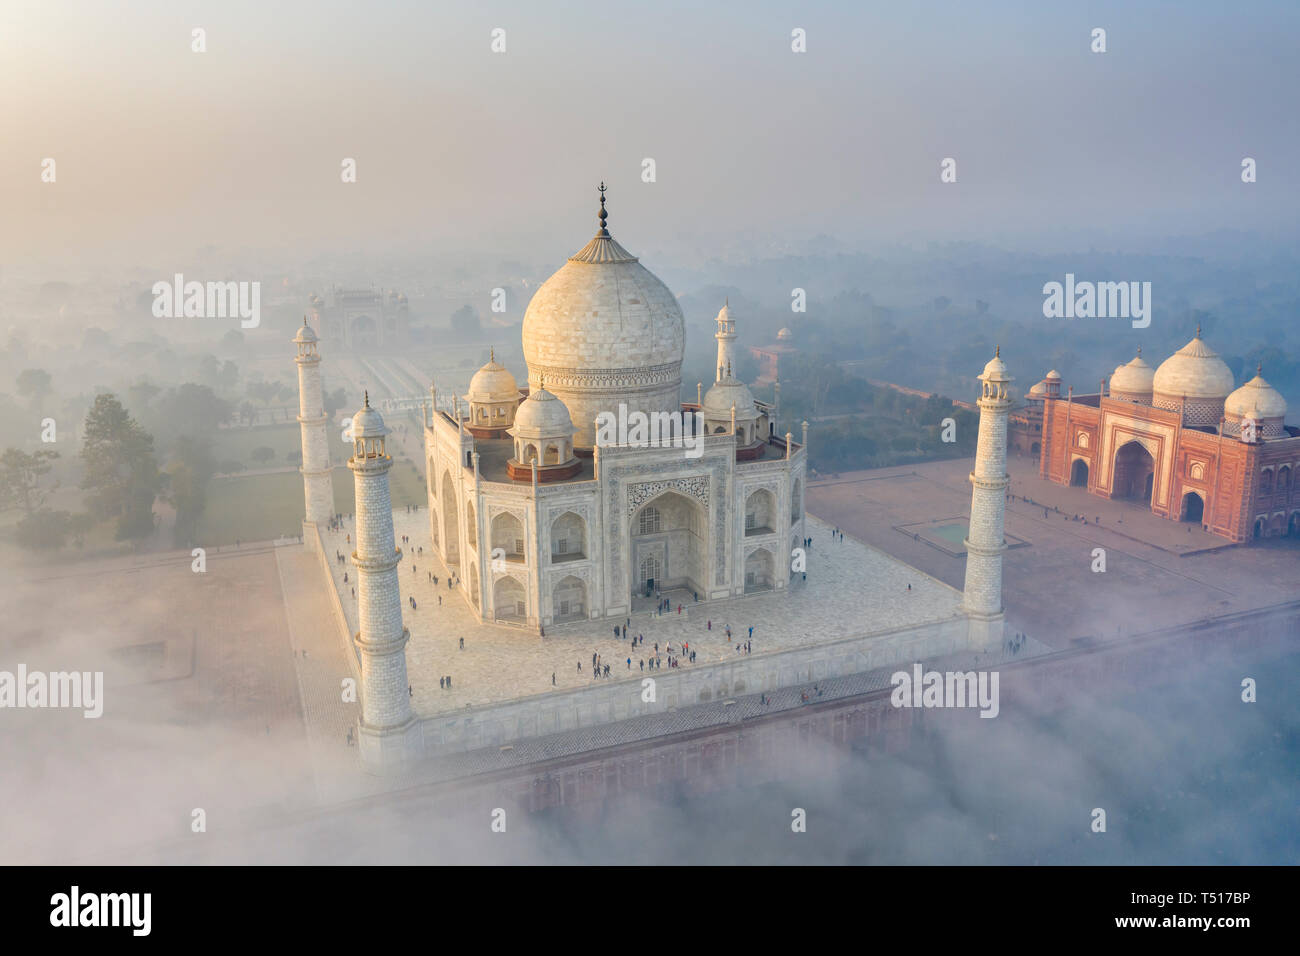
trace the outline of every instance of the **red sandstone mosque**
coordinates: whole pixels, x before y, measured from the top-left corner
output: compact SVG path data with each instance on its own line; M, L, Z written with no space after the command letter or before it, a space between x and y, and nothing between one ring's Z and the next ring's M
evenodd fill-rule
M1061 395L1061 376L1053 369L1025 395L1025 405L1010 416L1011 445L1019 451L1040 456L1040 476L1064 485L1081 487L1098 496L1146 502L1153 513L1171 520L1198 523L1206 530L1235 542L1284 535L1300 535L1300 498L1293 479L1300 461L1300 428L1284 424L1287 402L1262 376L1262 370L1235 391L1232 372L1219 356L1201 340L1199 327L1195 338L1154 369L1139 355L1117 368L1099 393Z

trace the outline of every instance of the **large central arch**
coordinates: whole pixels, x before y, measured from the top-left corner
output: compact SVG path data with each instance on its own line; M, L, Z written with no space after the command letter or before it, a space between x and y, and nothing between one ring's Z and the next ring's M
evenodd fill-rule
M698 500L673 491L664 491L636 511L631 517L629 535L631 544L630 585L632 598L645 598L648 583L653 590L661 591L673 588L684 588L696 593L704 593L708 575L707 535L708 519L706 508ZM659 576L652 583L641 579L642 567L653 567Z
M1137 440L1128 442L1119 448L1115 457L1112 487L1112 497L1122 499L1138 501L1150 506L1153 494L1155 462L1150 452Z

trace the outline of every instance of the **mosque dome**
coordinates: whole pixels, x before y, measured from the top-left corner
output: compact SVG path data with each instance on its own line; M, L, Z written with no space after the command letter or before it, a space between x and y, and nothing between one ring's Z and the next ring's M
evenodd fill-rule
M1186 345L1160 364L1153 379L1153 406L1180 412L1183 424L1189 426L1216 426L1223 411L1224 399L1233 389L1234 381L1231 371L1218 355L1201 340L1199 327L1196 336Z
M1043 381L1039 381L1031 387L1028 394L1032 396L1041 396L1047 394L1047 384Z
M681 371L685 340L685 322L680 308L671 291L608 233L603 184L601 188L600 227L595 237L537 289L526 310L521 333L530 387L536 388L543 379L567 406L578 426L577 445L587 448L594 446L594 419L602 412L617 412L619 404L626 404L629 412L679 412Z
M1153 391L1167 396L1203 399L1223 399L1233 390L1233 376L1227 365L1202 340L1198 329L1197 335L1186 345L1160 364L1153 378Z
M1287 399L1265 380L1262 370L1257 368L1253 378L1229 396L1223 404L1223 415L1233 418L1252 418L1258 421L1269 419L1285 419L1287 414ZM1248 415L1253 410L1258 414Z
M513 375L503 366L496 362L493 352L488 363L481 367L472 378L466 396L467 400L473 404L486 404L516 402L519 398L519 389Z
M1141 358L1140 347L1138 353L1131 361L1116 368L1109 383L1111 397L1133 399L1144 398L1149 400L1152 395L1156 371Z
M780 341L785 341L793 339L793 332L787 327L782 327L777 334L777 339Z

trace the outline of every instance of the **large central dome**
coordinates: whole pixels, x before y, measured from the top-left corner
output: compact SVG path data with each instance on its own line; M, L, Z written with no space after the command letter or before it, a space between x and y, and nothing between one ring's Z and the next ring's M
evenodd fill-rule
M579 449L590 449L595 443L595 419L602 411L618 415L620 403L625 403L629 412L680 412L680 385L685 335L683 314L670 290L609 235L602 183L599 232L539 288L528 305L523 322L522 339L530 390L544 387L566 404L576 431L574 442Z

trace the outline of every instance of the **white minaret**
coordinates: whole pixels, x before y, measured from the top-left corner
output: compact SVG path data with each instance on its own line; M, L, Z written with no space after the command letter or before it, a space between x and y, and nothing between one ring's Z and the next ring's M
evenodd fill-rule
M304 482L305 506L305 523L326 524L334 512L334 503L328 447L328 420L324 410L317 336L307 324L306 317L294 340L296 345L300 401L299 421L301 432L302 460L301 470ZM304 543L311 543L312 536L304 533Z
M716 317L717 329L715 336L718 342L717 375L716 381L721 382L732 377L732 367L734 356L734 345L736 337L735 322L729 310L729 299Z
M416 753L419 728L410 706L405 650L410 635L403 625L398 576L402 553L395 545L388 473L393 461L386 453L386 436L389 432L378 411L369 406L367 393L364 406L352 419L354 450L347 466L354 472L356 509L355 550L352 555L357 574L358 613L360 630L354 639L361 655L361 692L362 714L359 729L361 756L368 768L381 771L395 768Z
M1000 347L979 378L982 384L978 438L974 469L970 475L972 490L969 530L965 545L967 552L963 607L970 620L970 636L972 647L987 648L1000 644L1004 625L1002 598L1002 555L1005 550L1004 527L1006 490L1010 482L1006 472L1007 424L1011 402L1007 386L1013 381L1000 357Z

